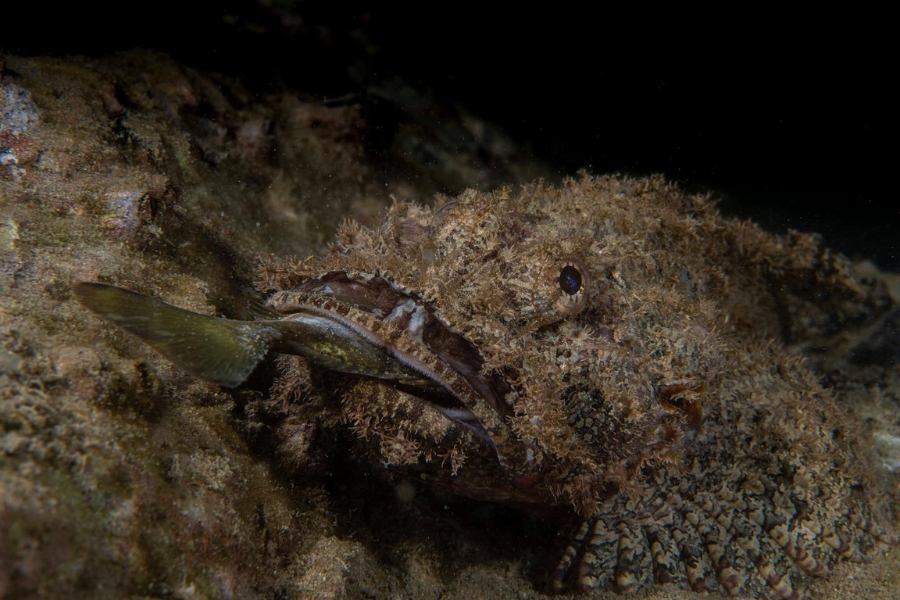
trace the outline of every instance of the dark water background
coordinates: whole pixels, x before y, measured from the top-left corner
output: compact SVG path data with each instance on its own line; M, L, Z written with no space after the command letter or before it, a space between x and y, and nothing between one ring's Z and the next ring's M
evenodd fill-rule
M110 9L89 2L52 5L39 12L20 4L4 7L0 50L14 53L99 54L141 46L168 52L188 66L236 76L257 93L292 88L325 98L358 93L397 79L443 102L460 106L505 130L517 143L564 175L585 167L594 172L663 173L691 188L714 190L727 211L750 217L772 230L798 229L821 232L829 244L855 257L869 257L885 269L900 270L900 206L892 177L897 165L896 49L885 29L890 19L876 13L804 14L793 16L773 12L736 14L627 12L608 6L583 12L548 4L533 12L492 9L485 3L433 4L412 11L381 2L177 2L165 0Z

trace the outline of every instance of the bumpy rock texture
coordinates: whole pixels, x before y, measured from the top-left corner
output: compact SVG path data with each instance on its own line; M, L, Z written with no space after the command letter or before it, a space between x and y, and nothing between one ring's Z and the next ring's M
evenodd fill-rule
M354 107L327 109L284 96L265 106L251 102L238 86L186 71L161 55L134 53L103 61L8 58L0 82L0 205L2 241L0 279L2 486L0 493L0 597L126 597L130 596L223 597L271 596L280 590L303 589L306 565L333 531L316 487L295 503L265 463L255 459L234 423L232 398L163 370L127 340L105 333L72 308L69 291L72 281L103 278L167 289L181 302L204 308L212 297L227 311L256 263L250 248L269 253L298 244L311 250L351 204L378 204L377 186L357 159L363 153L355 133L358 116ZM333 193L336 213L318 219L301 189L316 189L313 205L324 206ZM271 160L272 145L285 160L296 160L310 167L288 175ZM304 542L303 531L315 530L321 541Z
M420 123L400 128L408 137L393 143L403 158L389 163L366 154L366 112L353 102L328 107L291 93L256 99L234 82L189 70L158 54L137 52L100 59L0 59L0 576L0 597L349 598L537 598L550 587L547 575L575 532L496 507L420 491L415 478L385 483L380 467L354 459L355 444L387 432L382 424L348 423L331 408L311 417L310 393L297 377L270 388L264 372L233 393L194 380L77 306L69 292L74 281L107 281L150 293L187 309L245 317L259 254L320 254L343 217L376 227L393 196L424 201L447 183L490 187L499 175L473 158L486 152L477 142L439 156L449 174L435 174L433 158L441 136ZM619 279L593 247L587 254L585 287L608 294L608 303L570 314L555 304L532 332L512 314L498 315L494 304L505 293L530 293L509 283L534 271L501 273L497 290L498 264L520 264L524 257L502 254L472 262L473 276L441 292L408 274L409 291L435 305L455 297L461 304L438 313L480 348L489 323L504 324L485 339L509 340L510 348L485 350L490 366L518 372L533 387L528 365L555 364L560 373L539 385L553 386L565 375L592 378L624 357L622 390L664 381L686 387L661 399L675 437L635 462L633 445L621 449L620 471L603 466L610 456L581 456L575 479L559 481L563 514L573 499L583 514L596 514L580 489L634 481L638 486L611 499L627 527L614 531L624 550L643 531L675 536L694 502L699 524L726 521L736 505L720 494L735 489L765 505L763 515L780 515L799 497L782 472L755 497L732 474L741 468L762 478L761 464L796 466L789 450L800 438L812 441L792 481L811 480L807 490L836 490L835 503L811 497L809 522L793 519L784 531L830 523L849 551L867 551L878 531L863 532L865 519L880 506L874 476L887 476L897 458L897 384L886 300L810 237L772 238L749 226L723 223L703 201L689 200L698 213L647 224L649 231L621 232ZM399 203L384 232L406 221L390 252L417 258L408 269L440 268L435 247L419 253L424 228L441 221L445 248L471 228L477 197L463 197L451 220ZM836 563L844 577L810 578L813 593L850 597L888 595L899 586L896 550L870 565ZM556 455L598 434L586 413L572 423L551 410L545 417L575 433L575 440L541 438L556 430L521 421L514 432L541 461L538 483L553 481ZM826 383L877 437L885 469L872 471L864 461L825 473L827 461L867 456L865 436L853 422L809 405L833 403L785 342L815 356ZM583 537L591 577L611 572L592 565L616 558L623 583L648 577L646 549L629 558L592 532ZM339 268L372 271L371 234L350 226L338 238L350 255L325 258ZM708 435L717 428L732 433L768 405L772 415L752 435L774 445L736 450ZM557 350L569 332L573 341L602 339L596 373L580 374L571 349ZM561 203L560 214L526 224L519 234L545 232L553 221L571 222L575 204L549 188L532 188ZM651 290L669 289L682 312L666 308L675 328L639 311L638 291L658 310L667 304ZM630 501L643 490L660 491L660 473L675 479L679 496L655 495L674 522L666 523L651 501ZM824 529L796 545L827 566L835 557ZM504 146L502 180L519 181L541 169L515 163L515 153ZM786 551L769 543L762 554L799 586L806 582L801 569L783 567ZM437 486L476 495L482 484L457 485L438 468L423 471ZM432 161L412 178L403 172L412 148L427 148ZM680 460L709 472L711 480L669 472L662 459ZM553 252L573 252L600 230L559 238ZM459 474L479 463L477 448L461 437ZM614 314L633 314L631 322L588 331L577 327L587 319L599 325ZM666 366L654 358L690 346L689 360ZM689 597L677 586L644 589L646 597ZM641 404L658 390L647 388L629 415L642 435ZM753 572L730 547L724 551L740 578ZM673 253L678 242L685 249L678 265L646 261ZM729 259L711 273L702 252L719 252ZM775 417L794 415L807 431L785 430ZM831 438L812 427L834 422L845 435ZM690 543L722 538L721 530L697 531ZM705 347L706 337L686 324L695 318L718 343ZM490 311L482 322L462 323L462 316L482 309ZM853 362L875 347L878 365ZM406 445L385 462L410 462ZM538 410L535 391L515 401ZM605 228L622 222L613 202ZM750 519L747 540L757 539L761 527ZM658 331L658 347L635 334ZM697 565L714 588L713 565ZM586 405L576 389L567 408ZM635 357L622 356L621 343L636 349ZM744 460L724 469L720 457ZM672 556L664 541L654 556ZM656 370L638 371L642 356ZM718 226L732 238L709 237ZM738 350L757 347L756 359ZM754 359L773 368L758 372ZM407 272L385 262L384 271ZM673 381L690 370L690 382Z

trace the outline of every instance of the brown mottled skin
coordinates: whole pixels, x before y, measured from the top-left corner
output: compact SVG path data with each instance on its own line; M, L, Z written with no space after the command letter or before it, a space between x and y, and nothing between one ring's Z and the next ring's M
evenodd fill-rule
M721 217L707 198L686 195L661 179L580 178L555 188L536 183L518 192L465 193L435 209L397 202L376 231L347 221L327 257L265 264L259 288L274 293L269 306L288 315L292 306L314 304L363 326L392 348L435 372L436 387L348 377L333 389L342 416L386 466L411 466L436 485L473 498L520 504L568 505L585 520L554 574L554 588L631 590L669 582L684 588L758 597L800 597L810 577L826 576L837 560L859 558L881 542L896 543L863 435L798 357L784 350L783 338L822 325L830 312L864 302L869 290L850 276L846 260L825 250L814 236L767 234L751 224ZM283 394L310 378L301 359L291 363L281 387Z

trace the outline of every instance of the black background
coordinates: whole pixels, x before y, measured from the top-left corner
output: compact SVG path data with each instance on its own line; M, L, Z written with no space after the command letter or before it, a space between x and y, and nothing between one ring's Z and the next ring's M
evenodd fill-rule
M821 232L829 244L857 258L871 258L882 267L900 271L900 205L892 182L897 163L897 43L887 15L843 12L789 15L756 7L730 6L730 13L626 11L617 6L594 6L589 12L551 3L533 12L469 2L420 4L414 11L387 3L227 2L164 2L96 6L90 3L0 8L0 50L11 53L100 54L137 47L166 51L188 66L238 77L252 90L261 93L290 88L325 98L355 93L395 77L443 101L455 103L506 131L517 143L564 175L585 167L593 172L662 173L693 189L715 191L725 209L781 231L791 228Z

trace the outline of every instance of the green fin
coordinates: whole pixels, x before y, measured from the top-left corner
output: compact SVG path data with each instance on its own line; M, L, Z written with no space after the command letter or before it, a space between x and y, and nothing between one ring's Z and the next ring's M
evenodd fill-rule
M228 320L187 311L135 292L104 284L83 282L75 285L74 292L78 300L87 308L143 340L179 367L191 374L217 384L233 387L242 383L280 336L276 329L264 323Z

